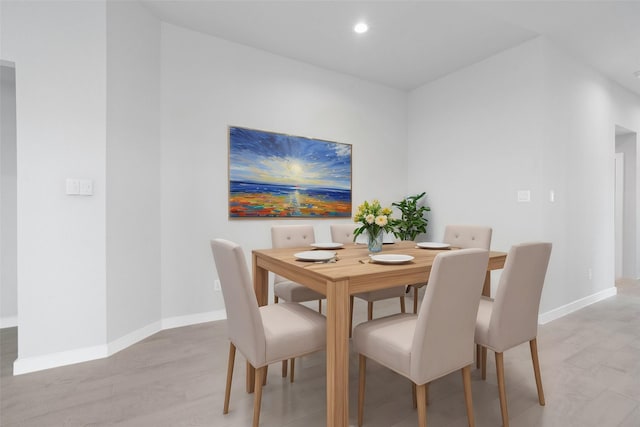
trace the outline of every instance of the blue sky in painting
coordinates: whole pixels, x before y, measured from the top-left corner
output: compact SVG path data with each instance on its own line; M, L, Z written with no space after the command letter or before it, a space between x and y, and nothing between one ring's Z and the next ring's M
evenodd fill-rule
M347 189L351 189L351 145L256 130L234 127L230 127L230 180L235 181L245 181L287 185L293 184L302 186Z

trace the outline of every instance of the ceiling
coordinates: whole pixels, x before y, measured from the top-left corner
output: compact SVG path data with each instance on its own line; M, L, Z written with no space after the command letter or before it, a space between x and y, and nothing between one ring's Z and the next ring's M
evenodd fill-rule
M541 35L551 40L562 49L640 96L640 79L632 74L640 69L640 1L599 1L593 2L571 1L399 1L286 1L142 0L143 4L161 20L276 54L399 89L409 90ZM358 20L365 20L371 29L365 34L357 35L351 30Z

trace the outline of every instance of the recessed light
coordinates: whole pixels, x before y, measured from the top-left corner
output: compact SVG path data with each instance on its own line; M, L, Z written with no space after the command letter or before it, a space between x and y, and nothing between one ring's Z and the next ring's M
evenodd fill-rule
M368 26L367 24L363 22L358 22L354 27L354 32L360 34L364 33L368 31Z
M640 78L640 70L637 71L633 73L636 78Z

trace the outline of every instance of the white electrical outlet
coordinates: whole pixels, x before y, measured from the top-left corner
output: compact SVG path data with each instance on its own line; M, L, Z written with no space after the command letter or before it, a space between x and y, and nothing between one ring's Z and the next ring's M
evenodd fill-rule
M221 291L221 283L219 279L216 279L214 282L214 290L217 291Z

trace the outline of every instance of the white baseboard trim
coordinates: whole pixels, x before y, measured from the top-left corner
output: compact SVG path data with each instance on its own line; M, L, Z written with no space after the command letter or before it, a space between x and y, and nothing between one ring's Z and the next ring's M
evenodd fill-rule
M18 358L13 365L14 375L20 375L47 369L100 359L110 356L162 330L219 320L226 319L226 310L216 310L214 311L159 320L106 344L62 352L24 358Z
M14 363L13 367L14 375L19 375L42 370L68 365L74 364L107 357L107 345L96 346L50 354L32 357L22 358L18 358Z
M169 329L197 324L226 319L226 311L223 309L213 311L183 316L179 316L162 319L162 329Z
M0 318L0 329L8 328L17 326L18 324L18 317L16 316L6 316Z
M107 345L108 351L108 356L110 356L160 331L161 321L157 321L108 343Z
M557 319L595 303L616 295L618 289L614 286L598 292L547 312L540 314L538 318L538 324L543 325Z

